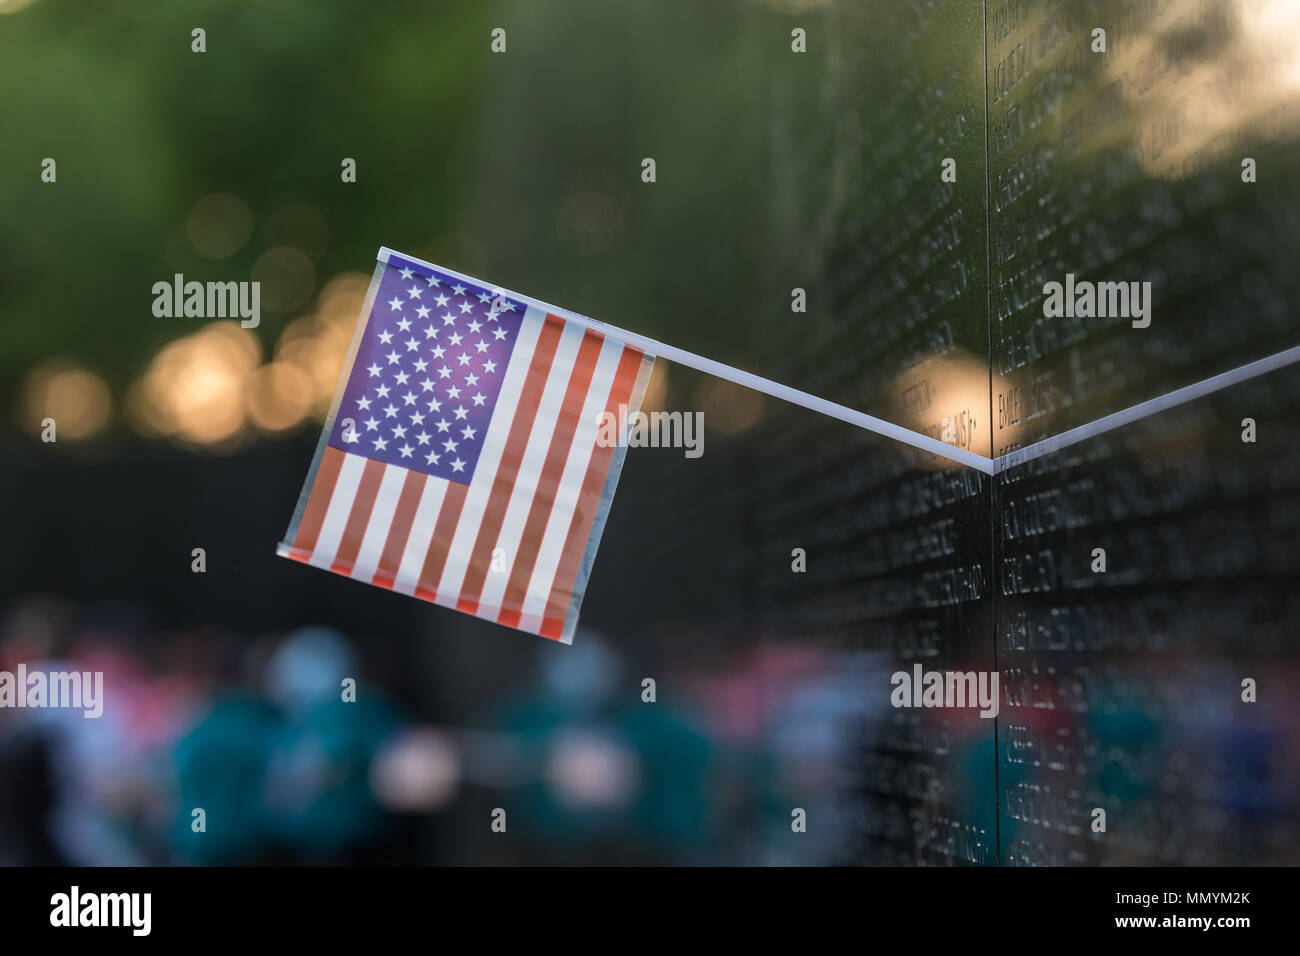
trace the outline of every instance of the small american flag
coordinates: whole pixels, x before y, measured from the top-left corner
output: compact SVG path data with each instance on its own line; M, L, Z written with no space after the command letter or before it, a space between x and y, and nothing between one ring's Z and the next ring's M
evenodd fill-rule
M596 441L601 414L637 411L654 358L600 330L600 323L563 317L545 305L427 263L382 250L338 391L279 555L565 643L571 643L580 604L622 463L624 447Z

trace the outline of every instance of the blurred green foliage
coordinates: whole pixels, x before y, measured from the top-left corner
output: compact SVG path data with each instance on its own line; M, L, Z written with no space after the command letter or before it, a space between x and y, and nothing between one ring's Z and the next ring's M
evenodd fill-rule
M246 280L257 257L275 244L265 228L273 212L289 202L318 209L328 226L328 246L315 264L316 289L340 271L369 272L380 244L411 252L582 312L745 365L761 350L759 330L788 312L788 290L772 295L762 266L772 243L764 228L771 185L765 178L766 75L777 61L796 71L803 65L789 53L789 17L757 2L612 4L598 0L325 3L297 0L243 6L209 0L177 4L39 0L0 18L0 57L9 81L0 90L3 247L0 251L0 378L11 410L25 372L52 355L78 360L107 377L116 401L161 345L200 326L204 320L154 318L151 285L178 272L197 280ZM186 219L197 200L214 192L232 193L253 213L253 232L244 247L227 259L204 259L186 237ZM264 312L260 334L266 348L301 308L285 316ZM491 29L507 29L507 54L489 51ZM357 159L357 183L340 182L341 158ZM657 159L658 182L641 183L641 160ZM57 160L57 184L39 178L45 156ZM206 30L206 53L191 52L193 28Z

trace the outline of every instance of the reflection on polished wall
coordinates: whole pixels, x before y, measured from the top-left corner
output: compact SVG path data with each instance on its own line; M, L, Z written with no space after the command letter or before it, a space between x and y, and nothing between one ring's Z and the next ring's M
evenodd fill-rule
M857 694L842 696L828 802L855 809L838 858L867 863L1081 864L1300 863L1300 734L1292 685L1300 665L1300 430L1300 370L1290 365L988 476L783 408L757 457L764 477L754 507L763 545L756 575L765 640L814 654L827 675L855 675ZM812 212L800 221L790 195L772 206L775 222L802 237L789 259L816 271L832 307L810 321L812 343L791 365L824 376L811 389L984 455L1001 455L1300 343L1300 153L1299 12L1283 0L1058 3L996 0L969 3L830 4L824 16L837 53L816 83L775 82L776 103L818 101L815 116L789 110L773 116L773 168ZM949 709L905 710L888 706L889 673L921 664L931 670L997 669L1002 701L996 722ZM1130 316L1044 315L1044 286L1071 273L1077 282L1150 282L1150 326L1135 328ZM807 549L807 573L790 573L793 547ZM943 158L957 158L957 182L939 181ZM1245 679L1258 685L1255 703L1242 701ZM1105 29L1106 52L1093 52L1095 28ZM1106 831L1094 831L1095 810L1106 811Z
M1295 144L1300 137L1300 88L1295 84L1297 11L1293 4L1274 2L1166 3L989 4L988 54L990 327L995 455L1024 445L1300 343L1294 308L1300 297L1300 278L1292 266L1300 237L1300 201ZM1150 327L1135 330L1126 316L1043 316L1043 287L1069 273L1079 282L1151 282ZM1106 27L1107 53L1093 53L1091 32ZM1254 161L1253 182L1243 182L1245 160Z

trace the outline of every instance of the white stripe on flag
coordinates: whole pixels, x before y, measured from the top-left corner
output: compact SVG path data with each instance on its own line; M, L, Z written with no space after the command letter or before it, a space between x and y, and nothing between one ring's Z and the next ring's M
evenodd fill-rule
M512 488L496 545L504 551L506 568L502 571L489 571L484 582L478 616L495 620L518 553L520 541L552 439L570 380L574 373L579 348L587 330L576 323L566 321L531 429L515 482Z
M335 484L317 542L308 563L317 567L329 569L335 558L350 515L367 459L350 453L345 453L338 477Z
M606 336L563 472L522 606L522 613L533 627L540 626L550 595L558 565L589 463L595 448L600 416L604 412L624 350L624 344Z
M370 584L377 567L392 524L393 517L408 470L399 466L387 465L384 472L351 576Z
M437 603L454 607L458 601L468 562L489 497L540 334L546 320L546 313L529 306L522 320L475 470L467 492L442 575L437 588Z
M414 594L436 525L445 495L450 483L446 480L429 474L426 480L395 579L393 589L404 594Z

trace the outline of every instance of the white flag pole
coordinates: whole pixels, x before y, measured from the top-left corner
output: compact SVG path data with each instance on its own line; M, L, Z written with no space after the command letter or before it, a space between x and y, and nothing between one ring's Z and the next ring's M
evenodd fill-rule
M990 475L995 473L995 464L991 459L959 448L918 432L768 379L573 312L439 265L382 246L377 258L386 263L391 255L504 294L539 309L612 336L652 355L717 377L859 427L973 468Z

